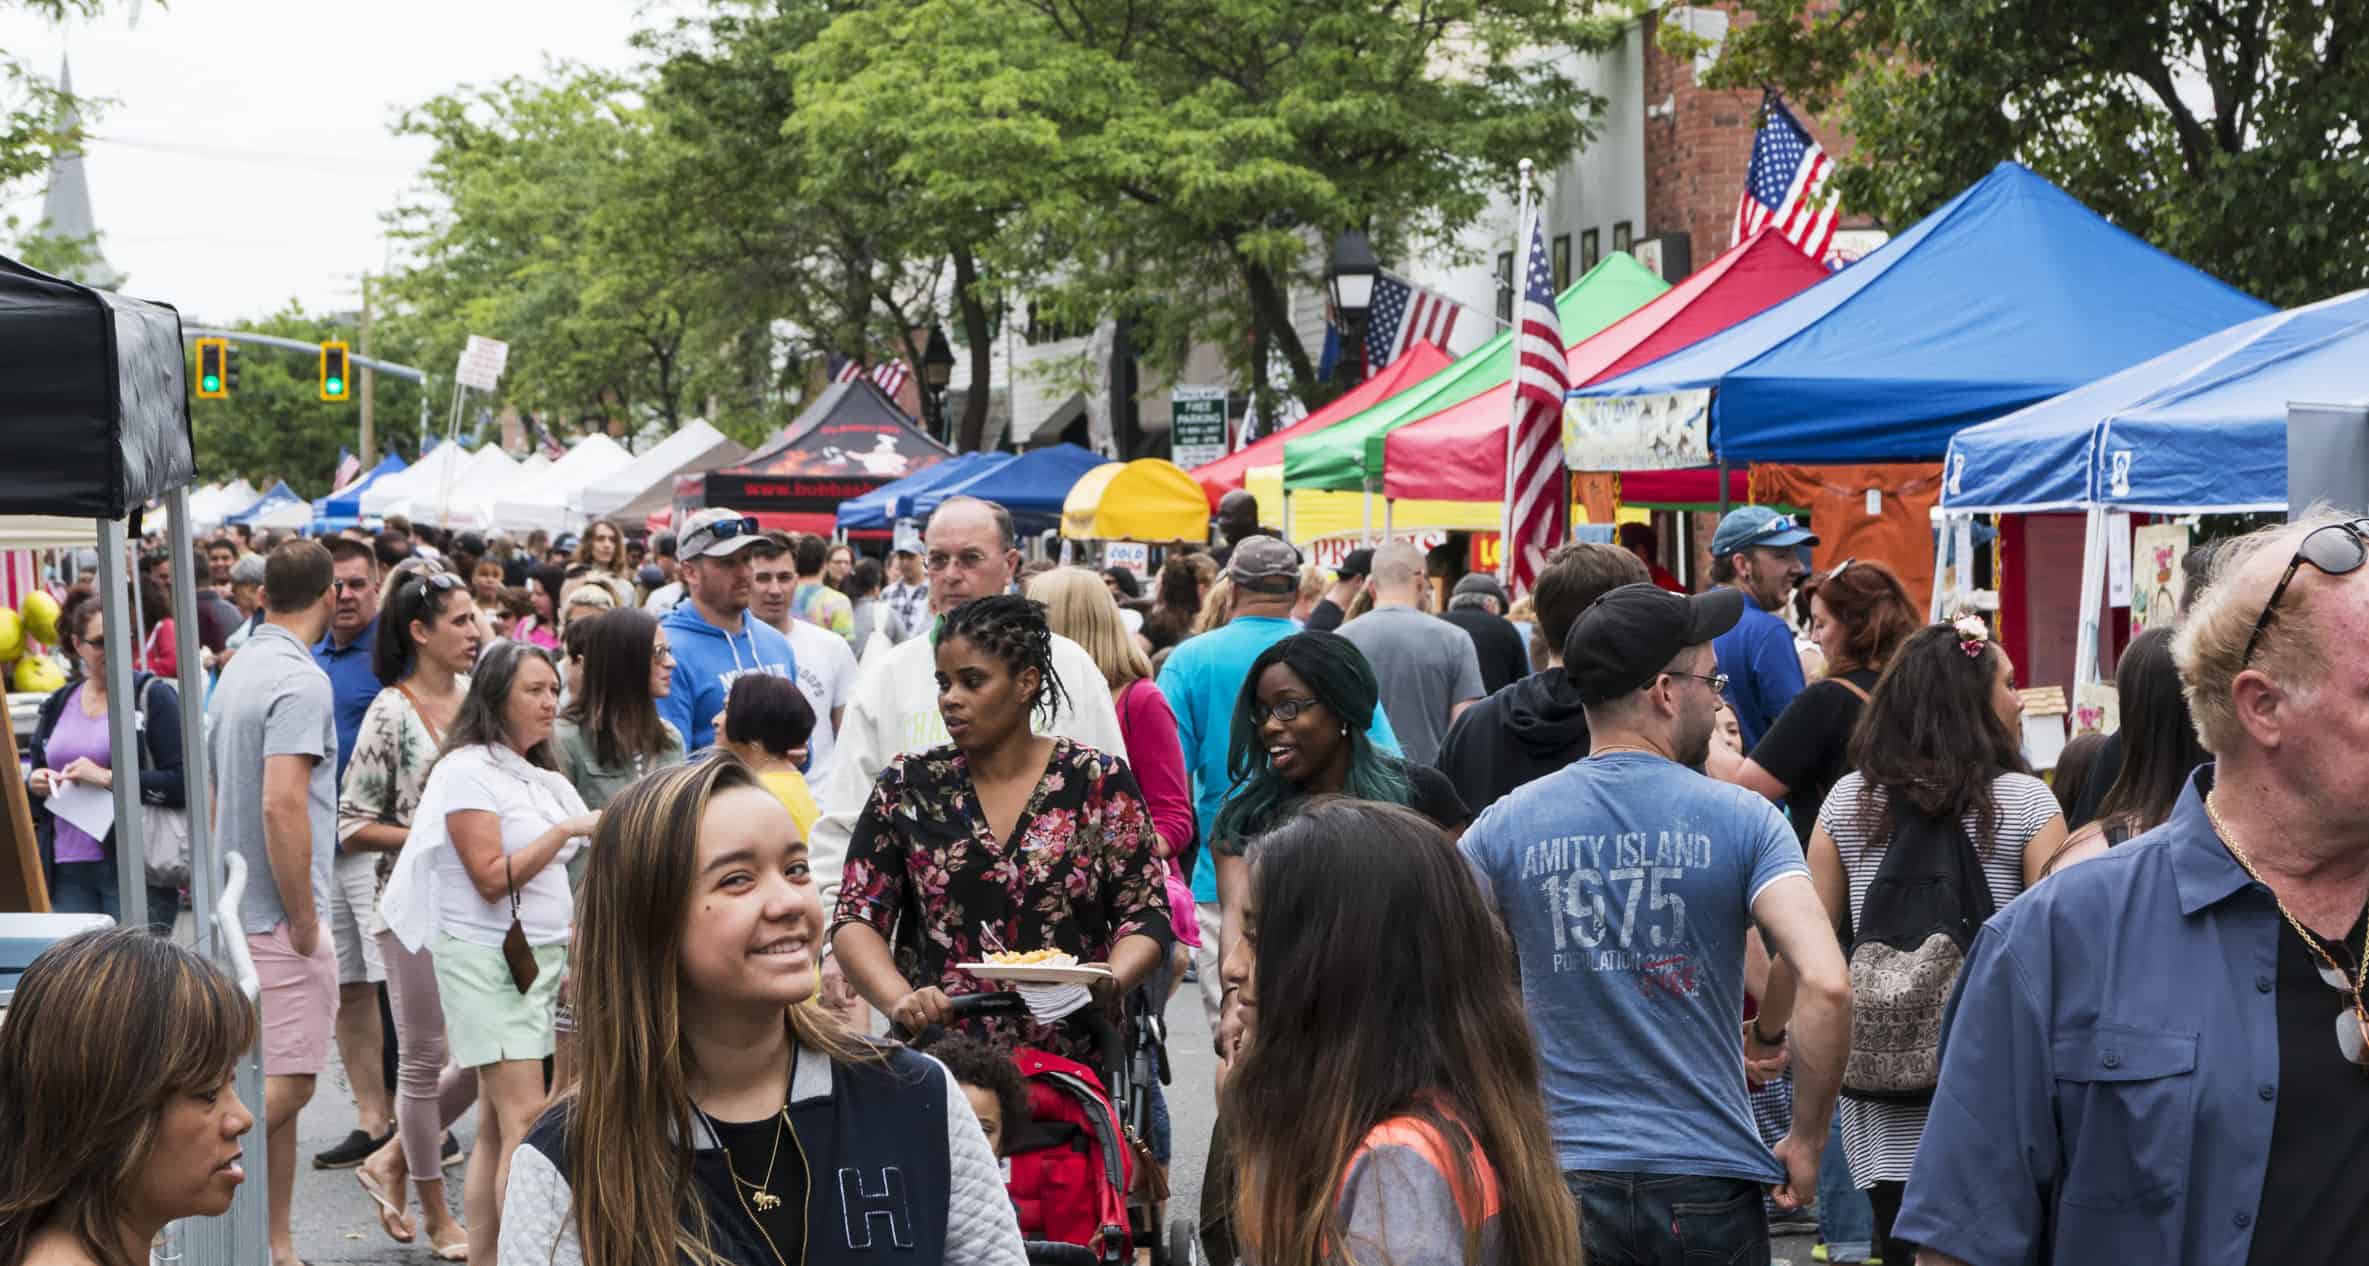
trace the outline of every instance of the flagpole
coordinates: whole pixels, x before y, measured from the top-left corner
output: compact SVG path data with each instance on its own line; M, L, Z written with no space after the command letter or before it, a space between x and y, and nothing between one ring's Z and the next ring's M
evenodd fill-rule
M1509 394L1509 417L1506 431L1505 468L1500 515L1500 559L1497 579L1510 590L1513 558L1519 545L1514 539L1512 516L1517 492L1515 487L1518 438L1523 408L1518 384L1521 352L1518 335L1513 350L1513 389ZM1518 165L1518 180L1515 267L1512 279L1516 295L1516 315L1520 310L1520 297L1531 265L1530 246L1534 236L1529 230L1532 206L1533 161L1525 157Z

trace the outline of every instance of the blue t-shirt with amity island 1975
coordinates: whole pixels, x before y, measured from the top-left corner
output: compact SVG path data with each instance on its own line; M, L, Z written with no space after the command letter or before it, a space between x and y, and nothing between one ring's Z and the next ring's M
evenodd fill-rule
M1566 1171L1638 1172L1776 1182L1784 1175L1754 1127L1742 1064L1744 937L1753 900L1771 883L1808 872L1795 832L1767 799L1654 755L1617 751L1578 762L1507 795L1469 827L1459 846L1490 891L1519 952L1523 995L1540 1049L1544 1095L1560 1163Z

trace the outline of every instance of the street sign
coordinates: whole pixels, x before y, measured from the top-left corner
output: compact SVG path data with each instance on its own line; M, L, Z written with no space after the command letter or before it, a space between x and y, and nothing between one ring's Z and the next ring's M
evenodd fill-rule
M1227 391L1222 387L1179 386L1172 389L1172 459L1177 466L1188 470L1217 461L1227 455Z
M458 363L455 380L463 386L480 391L493 391L505 367L508 349L507 343L478 335L470 335Z

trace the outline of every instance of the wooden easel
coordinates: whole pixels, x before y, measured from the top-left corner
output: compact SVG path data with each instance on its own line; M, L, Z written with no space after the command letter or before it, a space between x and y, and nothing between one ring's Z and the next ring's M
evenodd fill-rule
M0 757L6 764L0 771L0 794L5 800L5 818L0 824L0 882L0 913L47 913L51 910L21 766L21 759L10 724L0 724ZM5 707L6 691L0 687L0 707Z

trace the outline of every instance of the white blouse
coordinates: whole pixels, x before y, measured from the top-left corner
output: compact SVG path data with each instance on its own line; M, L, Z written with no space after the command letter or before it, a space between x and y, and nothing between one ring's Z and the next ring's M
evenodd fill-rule
M486 902L469 879L449 836L448 814L474 810L496 814L504 854L517 853L557 823L588 810L564 775L535 766L509 747L478 745L450 751L433 769L380 906L389 928L414 952L428 948L439 932L476 945L499 947L513 919L509 898ZM517 887L518 917L530 944L565 944L572 930L573 899L564 865L585 842L580 838L567 844L553 861Z

